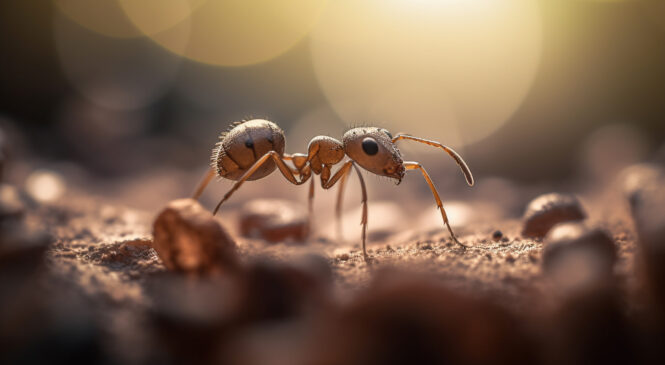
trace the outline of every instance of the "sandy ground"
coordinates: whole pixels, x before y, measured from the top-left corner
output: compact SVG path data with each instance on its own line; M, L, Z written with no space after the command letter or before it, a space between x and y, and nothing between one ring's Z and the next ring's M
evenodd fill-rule
M372 258L370 265L364 261L358 243L340 243L331 238L314 236L306 242L269 243L260 239L252 239L239 236L231 212L218 220L234 234L241 260L248 262L258 258L269 258L286 262L308 254L320 255L328 261L333 272L337 291L342 297L363 290L376 272L388 268L397 268L424 273L432 277L440 279L454 288L473 293L493 295L514 309L527 305L544 290L546 283L541 270L543 243L539 240L521 238L522 221L515 219L484 224L480 223L458 229L459 238L472 248L464 249L451 242L448 232L442 228L424 232L409 230L381 234L381 238L372 240L371 225L367 251ZM80 198L42 210L41 218L50 223L55 240L47 255L51 274L74 285L87 295L103 299L112 305L146 305L142 280L149 274L166 270L150 245L154 213L107 205L100 205L93 200ZM610 232L618 246L619 258L615 271L621 282L627 285L633 281L633 263L636 249L635 236L629 219L617 219L612 222L596 222ZM504 234L502 239L494 240L491 235L498 228Z

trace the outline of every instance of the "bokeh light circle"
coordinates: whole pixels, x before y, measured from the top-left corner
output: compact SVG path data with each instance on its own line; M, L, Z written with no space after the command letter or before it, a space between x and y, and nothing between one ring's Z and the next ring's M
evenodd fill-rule
M488 136L510 118L523 101L532 83L539 63L542 43L541 17L536 3L529 0L502 1L496 0L438 1L378 0L340 0L331 3L311 35L311 50L317 78L332 107L348 123L378 124L394 130L443 139L445 143L455 145L472 143Z
M57 54L63 71L67 79L81 95L98 106L113 110L133 110L147 107L163 95L171 88L181 64L181 58L173 56L158 46L140 39L119 39L102 37L76 24L60 14L56 14L54 21L54 35Z
M272 1L250 0L206 1L193 8L190 15L166 31L156 34L150 15L150 7L143 6L132 0L121 0L121 4L128 17L139 30L170 51L202 63L224 66L241 66L254 64L266 61L284 53L307 35L318 20L328 1L324 0L294 0ZM183 38L176 35L187 33L188 45L186 49L182 49L177 42L173 44L173 39Z
M146 35L153 35L166 30L187 19L191 13L207 0L101 0L97 1L83 0L53 0L60 12L83 27L109 37L122 38L141 37ZM139 30L127 16L128 10L138 20L143 27Z

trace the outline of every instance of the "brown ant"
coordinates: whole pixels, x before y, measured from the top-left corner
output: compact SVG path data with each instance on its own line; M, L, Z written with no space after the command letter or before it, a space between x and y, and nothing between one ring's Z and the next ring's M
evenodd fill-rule
M420 163L411 161L403 161L395 142L404 139L418 142L443 149L454 159L461 169L469 186L473 186L474 181L468 166L456 152L438 142L403 134L393 136L385 129L373 127L363 127L350 129L342 136L342 142L327 136L316 136L309 142L307 154L298 153L285 154L285 136L283 130L274 123L266 120L257 119L234 123L227 131L222 133L213 151L211 162L212 167L194 193L194 198L198 199L205 188L215 175L236 181L233 187L226 193L213 212L215 215L222 204L247 180L258 180L272 173L277 167L285 178L294 185L302 185L314 174L321 176L321 184L324 189L329 189L339 182L336 213L339 221L341 213L342 192L347 178L353 167L359 177L362 193L362 252L366 260L367 194L364 180L358 165L371 173L392 178L399 184L407 170L419 170L429 186L453 241L463 247L469 247L459 242L453 232L439 195L428 173ZM314 193L314 178L309 190L309 209L311 215ZM339 168L335 174L331 173L332 166L341 162L346 155L350 158ZM295 170L288 166L285 161L292 161Z

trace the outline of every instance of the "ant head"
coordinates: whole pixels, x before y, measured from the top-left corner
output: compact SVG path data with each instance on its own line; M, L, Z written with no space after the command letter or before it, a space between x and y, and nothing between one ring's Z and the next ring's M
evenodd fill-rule
M343 135L343 141L345 152L351 159L367 170L378 175L390 177L396 179L398 185L404 176L405 170L400 152L392 141L392 136L388 130L374 127L352 128Z

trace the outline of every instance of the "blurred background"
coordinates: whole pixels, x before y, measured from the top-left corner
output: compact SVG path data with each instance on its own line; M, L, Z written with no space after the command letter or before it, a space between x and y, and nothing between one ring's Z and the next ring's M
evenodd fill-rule
M339 138L346 128L356 125L376 125L441 141L460 152L479 179L494 177L531 184L569 180L574 176L603 178L614 162L624 165L665 155L662 145L665 138L665 2L632 0L288 0L278 1L242 0L217 1L211 0L60 0L52 1L4 1L0 3L0 33L3 55L0 59L0 124L17 153L30 157L29 167L16 162L10 171L16 180L44 181L55 176L34 174L35 167L57 173L55 177L139 207L153 207L156 195L163 201L188 193L205 170L216 136L233 121L259 117L277 122L287 133L287 152L304 152L310 138L324 133ZM454 164L436 150L400 144L407 159L423 161L444 191L449 184L464 184ZM419 180L411 185L429 195L426 186ZM214 196L229 187L223 184Z

